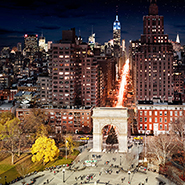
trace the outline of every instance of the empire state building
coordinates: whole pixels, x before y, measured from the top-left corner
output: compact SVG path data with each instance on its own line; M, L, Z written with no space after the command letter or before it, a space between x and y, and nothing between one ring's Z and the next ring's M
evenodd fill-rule
M118 19L118 15L116 15L116 19L113 24L113 42L114 46L120 46L121 34L121 27L120 23Z

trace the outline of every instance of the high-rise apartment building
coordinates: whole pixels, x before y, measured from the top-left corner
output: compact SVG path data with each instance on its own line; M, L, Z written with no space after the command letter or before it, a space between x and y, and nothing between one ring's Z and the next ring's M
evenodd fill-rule
M143 33L141 36L141 40L135 48L134 50L133 63L132 65L135 66L135 77L136 83L135 81L136 87L136 99L141 101L148 100L152 100L156 98L160 99L163 101L172 101L174 92L173 91L173 82L172 84L173 76L173 54L172 47L171 43L169 43L167 34L164 34L164 20L163 16L158 15L158 7L156 3L152 1L149 7L149 14L143 17Z
M32 54L35 53L38 49L38 35L31 35L25 34L24 37L24 49L23 51L26 56L26 53Z
M80 43L76 42L76 38L78 40L75 35L75 29L70 29L72 30L63 31L62 38L61 42L52 44L51 55L50 54L51 62L51 69L50 73L52 80L52 103L54 107L64 107L81 106L88 107L97 106L98 102L97 100L99 91L97 90L98 86L97 81L97 73L98 75L97 66L97 62L93 58L93 54L89 47L86 43Z
M42 105L47 104L51 104L52 102L52 91L51 84L52 86L51 79L49 76L38 76L37 85L37 91L39 95L38 102L39 103Z

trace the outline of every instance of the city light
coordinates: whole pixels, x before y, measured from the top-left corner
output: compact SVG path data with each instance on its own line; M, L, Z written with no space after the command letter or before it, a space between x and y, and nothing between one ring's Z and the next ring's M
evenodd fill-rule
M120 89L119 90L118 101L116 105L116 107L122 107L122 104L124 100L124 96L126 91L127 83L127 79L129 72L129 59L127 59L125 65L123 67L121 77Z

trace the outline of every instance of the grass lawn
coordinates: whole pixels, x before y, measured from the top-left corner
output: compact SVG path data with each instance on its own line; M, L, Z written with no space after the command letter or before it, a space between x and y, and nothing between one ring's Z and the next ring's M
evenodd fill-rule
M75 158L79 153L78 151L74 151L74 153L66 158L61 156L64 156L63 153L55 160L46 164L47 165L43 165L42 162L37 162L33 163L31 160L31 154L23 154L18 158L16 155L15 159L15 163L13 166L11 163L11 157L12 156L8 155L5 157L0 156L0 183L4 184L5 182L5 176L7 177L6 180L8 183L17 177L24 176L24 175L34 171L41 171L45 169L46 167L55 166L63 164L70 164ZM1 155L3 155L4 154L0 154Z

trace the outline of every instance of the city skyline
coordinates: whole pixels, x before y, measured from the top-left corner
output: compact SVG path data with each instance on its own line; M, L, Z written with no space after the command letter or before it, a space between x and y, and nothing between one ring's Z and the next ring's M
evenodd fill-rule
M0 36L1 42L0 47L8 46L13 47L19 42L24 42L24 34L38 34L39 36L43 33L48 42L50 40L56 42L62 38L62 30L68 30L75 27L77 36L81 35L85 43L93 31L96 35L96 41L102 44L113 38L113 23L116 17L116 12L118 12L119 20L121 24L121 39L125 39L128 46L128 40L137 40L143 32L143 16L148 14L148 9L150 4L150 0L142 0L136 1L136 0L120 2L121 1L102 1L92 0L85 3L82 1L75 2L77 1L60 2L47 0L48 1L41 1L43 0L28 2L24 2L17 0L15 1L9 0L5 2L1 2L0 13L1 17ZM159 15L164 15L164 32L169 35L169 39L175 41L177 33L180 35L180 40L182 44L185 44L184 18L185 13L183 9L185 6L185 0L169 1L166 0L162 2L157 2L159 9Z

